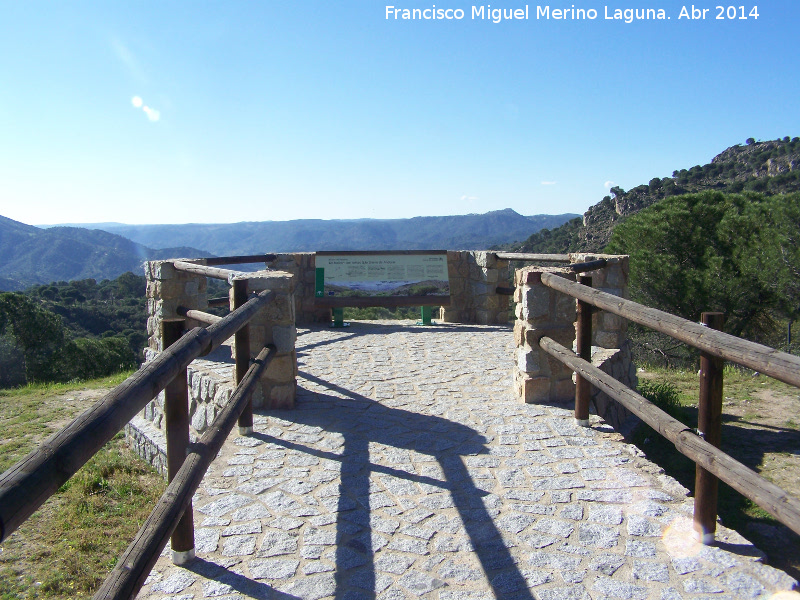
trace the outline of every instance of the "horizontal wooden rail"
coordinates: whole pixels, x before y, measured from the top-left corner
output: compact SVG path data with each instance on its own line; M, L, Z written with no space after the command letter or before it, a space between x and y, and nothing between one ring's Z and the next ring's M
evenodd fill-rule
M177 314L208 325L214 324L222 320L222 317L198 310L192 309L188 309L182 306L178 306L176 310Z
M268 346L261 351L234 392L229 402L197 443L190 445L190 450L182 466L129 546L121 556L115 567L92 598L98 600L119 600L133 598L138 593L178 523L189 502L199 486L205 473L239 418L261 375L275 356L275 346Z
M260 263L265 263L276 259L278 255L272 254L265 254L261 255L242 255L232 256L214 257L197 259L200 264L208 266Z
M270 302L275 298L275 292L269 290L265 290L252 297L244 304L224 317L219 321L208 327L205 331L211 335L211 343L204 354L211 352L236 333L242 327L249 322L256 313L264 306Z
M347 307L393 307L416 306L450 306L450 295L427 295L425 296L359 296L321 297L315 298L315 305L318 307L328 307L332 308Z
M230 283L234 277L241 276L247 276L247 273L231 270L182 261L175 261L172 263L176 270L197 274L216 279L226 280Z
M674 444L677 450L754 502L796 533L800 534L800 501L696 435L693 430L661 410L643 397L576 355L571 351L545 335L538 341L541 348L591 383L597 388L617 401Z
M545 254L525 253L503 252L496 252L495 254L496 258L503 260L531 261L550 262L570 262L570 254Z
M209 307L230 307L230 299L227 295L223 297L211 298L206 301Z
M552 288L602 309L670 336L680 341L713 355L752 369L794 386L800 387L800 358L738 337L708 328L702 325L657 309L651 308L623 298L581 285L575 282L551 273L541 273L541 282Z
M608 261L605 259L600 259L596 260L579 263L573 263L567 266L574 272L577 273L582 273L606 267L608 265Z
M215 349L252 318L259 309L274 298L274 292L264 291L207 329L198 327L193 329L75 419L69 424L0 476L0 541L4 540L14 531L74 474L105 444L194 359Z

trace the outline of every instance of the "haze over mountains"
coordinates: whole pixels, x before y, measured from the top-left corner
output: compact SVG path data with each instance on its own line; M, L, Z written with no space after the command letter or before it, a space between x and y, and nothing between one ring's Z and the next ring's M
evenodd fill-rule
M140 275L144 260L177 257L195 257L301 251L334 250L477 249L481 249L525 239L540 229L556 227L578 216L574 214L523 216L510 209L483 214L384 220L365 219L349 220L307 220L233 223L229 224L130 225L112 223L88 224L83 227L68 226L34 227L0 216L0 290L11 291L54 281L92 278L98 280L114 278L128 270Z
M245 222L224 224L130 225L109 223L83 226L95 229L99 228L125 237L151 248L182 246L200 248L216 255L234 255L267 252L288 252L330 250L480 249L524 239L540 229L556 227L579 215L573 214L522 216L510 208L481 214L417 217L406 219L365 219L331 220L307 219L284 221Z

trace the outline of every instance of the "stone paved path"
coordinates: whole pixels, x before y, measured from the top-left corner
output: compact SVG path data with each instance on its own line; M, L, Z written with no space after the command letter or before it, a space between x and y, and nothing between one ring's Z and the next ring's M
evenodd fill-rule
M713 599L768 598L777 591L791 589L794 579L751 558L757 551L731 531L717 547L700 547L688 541L691 506L683 488L638 454L594 416L592 429L575 428L569 407L518 404L511 395L512 336L509 328L459 325L426 328L385 323L355 323L349 329L301 329L298 341L300 377L297 410L257 414L252 438L232 434L193 500L198 559L186 569L173 566L165 552L138 597L149 599L193 600L202 598L407 599L473 600L495 598L562 600L593 598Z

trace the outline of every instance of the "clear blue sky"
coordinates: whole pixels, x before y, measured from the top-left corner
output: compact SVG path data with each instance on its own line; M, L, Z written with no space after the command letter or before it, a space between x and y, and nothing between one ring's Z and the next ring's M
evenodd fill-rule
M498 22L471 18L473 5L455 1L392 3L398 8L463 9L463 20L386 20L386 4L371 0L258 2L40 1L0 0L0 214L29 224L116 221L130 223L225 222L303 218L389 218L481 212L509 207L523 214L582 212L605 196L609 181L626 189L679 169L709 162L716 153L751 136L761 140L800 135L800 2L771 2L758 6L758 19L716 20L715 3L693 5L709 9L704 20L678 19L683 3L649 1L619 5L585 2L574 7L599 11L595 20L536 19L537 4L529 4L529 19ZM605 8L663 8L670 20L605 20ZM521 8L524 4L497 1L490 8Z

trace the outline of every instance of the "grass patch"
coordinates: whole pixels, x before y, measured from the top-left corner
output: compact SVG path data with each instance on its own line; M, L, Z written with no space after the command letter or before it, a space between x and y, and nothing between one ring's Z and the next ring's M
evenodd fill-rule
M0 390L0 469L1 473L23 458L43 440L56 431L50 424L72 418L81 412L74 405L66 401L58 401L57 397L75 392L113 387L125 380L134 371L127 371L109 377L78 383L58 383L32 384L17 388Z
M777 399L798 398L798 389L747 369L726 365L723 375L723 426L722 449L734 458L771 479L771 475L779 472L773 465L781 462L771 460L783 455L784 462L789 455L783 450L797 434L797 420L784 412L789 404L775 405ZM718 500L718 513L724 526L737 530L769 554L769 562L796 577L800 574L800 547L791 550L770 548L770 539L759 539L752 526L762 525L783 528L779 522L756 504L720 481ZM639 393L690 428L697 428L699 379L697 371L646 367L639 375ZM677 451L673 444L644 424L635 433L632 441L652 460L689 490L694 490L696 466L694 462ZM787 492L797 496L797 491L789 486ZM782 430L774 425L776 421L787 429Z
M105 446L25 523L3 543L0 553L0 600L48 598L89 598L116 563L116 559L130 542L149 514L165 487L162 477L130 451L121 432ZM0 470L5 470L22 458L54 430L52 422L67 421L95 402L94 398L70 402L74 394L98 389L94 396L102 395L102 388L111 387L123 381L130 373L78 384L32 385L17 389L0 391Z

